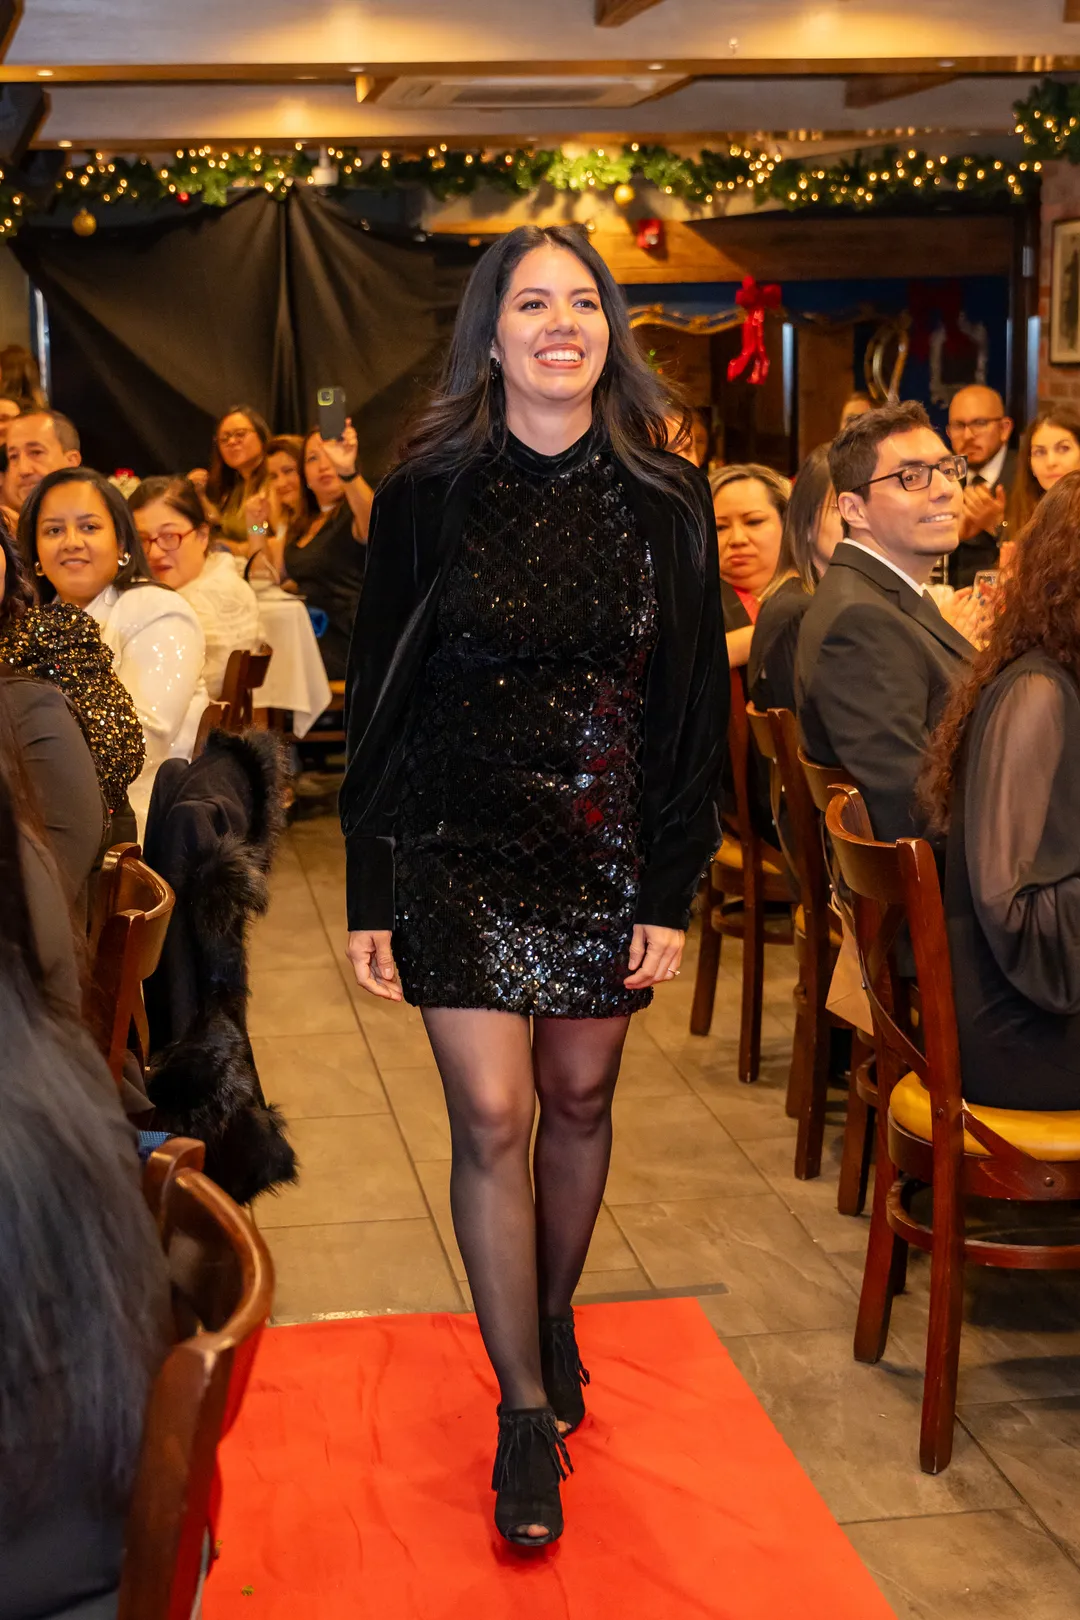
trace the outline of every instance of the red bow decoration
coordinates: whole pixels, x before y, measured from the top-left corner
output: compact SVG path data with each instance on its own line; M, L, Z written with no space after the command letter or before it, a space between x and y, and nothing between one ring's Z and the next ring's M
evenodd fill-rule
M647 251L654 251L663 248L665 237L664 223L660 218L651 217L638 220L635 227L635 235L637 248Z
M735 296L736 302L746 313L742 329L742 346L740 354L729 361L727 369L728 381L735 381L750 365L750 371L746 380L751 384L762 384L768 376L769 362L764 340L764 317L767 309L776 309L781 304L781 287L777 284L767 284L759 287L753 277L747 276Z

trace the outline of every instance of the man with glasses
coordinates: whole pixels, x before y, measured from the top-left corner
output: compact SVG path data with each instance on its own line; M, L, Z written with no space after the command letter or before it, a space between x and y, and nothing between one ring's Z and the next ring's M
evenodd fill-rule
M970 586L980 570L996 568L1000 531L1015 470L1016 454L1008 445L1014 422L1005 414L1002 396L995 390L978 384L961 389L951 400L947 430L952 450L966 459L967 465L958 547L948 561L948 583L958 587Z
M863 792L876 837L887 840L924 833L925 820L915 803L915 789L929 735L939 720L955 681L964 673L975 650L963 635L944 620L926 588L937 557L955 551L963 505L964 458L950 454L918 402L878 408L853 419L840 430L829 451L829 465L845 536L836 549L803 620L796 654L796 695L799 722L808 755L820 762L842 766Z

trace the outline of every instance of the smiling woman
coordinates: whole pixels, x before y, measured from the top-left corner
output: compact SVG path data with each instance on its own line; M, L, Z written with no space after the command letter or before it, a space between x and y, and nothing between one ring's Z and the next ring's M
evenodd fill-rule
M179 594L155 584L129 511L118 490L98 473L79 466L51 472L33 491L20 513L19 541L37 577L39 596L44 603L56 600L79 607L95 620L112 655L115 672L133 700L147 744L144 766L128 792L141 840L156 771L167 757L190 758L200 718L208 700L202 674L205 646L203 633L193 609Z

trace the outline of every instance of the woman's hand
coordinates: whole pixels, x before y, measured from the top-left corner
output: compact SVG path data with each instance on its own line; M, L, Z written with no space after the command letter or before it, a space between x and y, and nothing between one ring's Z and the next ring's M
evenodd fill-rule
M646 988L672 980L679 972L686 937L684 931L652 925L636 924L633 929L629 958L630 975L624 979L625 987L633 990Z
M984 645L992 623L993 613L991 605L969 587L957 590L948 602L939 604L942 615L955 629L975 646L980 648Z
M208 472L206 468L193 468L187 475L188 479L201 496L206 490L208 479Z
M266 492L261 490L247 498L244 504L245 523L249 533L254 529L264 532L269 528L271 517L271 504Z
M352 964L356 980L359 986L378 998L401 1002L403 997L391 948L391 931L351 931L348 938L347 955Z
M358 440L356 431L352 424L351 419L347 419L344 433L341 438L327 440L320 437L320 441L331 464L338 475L349 478L355 473L358 450Z

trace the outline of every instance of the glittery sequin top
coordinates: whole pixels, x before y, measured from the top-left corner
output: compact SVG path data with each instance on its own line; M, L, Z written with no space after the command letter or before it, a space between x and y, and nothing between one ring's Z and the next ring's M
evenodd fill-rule
M627 992L622 984L640 880L643 708L647 665L658 631L652 563L627 502L611 450L588 436L559 457L541 457L516 441L481 473L465 519L461 542L439 605L435 641L420 684L406 757L395 851L398 910L393 945L407 999L419 1005L494 1008L528 1014L587 1017L628 1013L648 1003L651 991Z
M20 619L0 624L0 660L62 690L71 703L93 757L103 797L111 812L125 804L128 788L142 767L145 751L142 728L133 701L113 669L112 655L94 620L76 606L58 601L30 610Z

